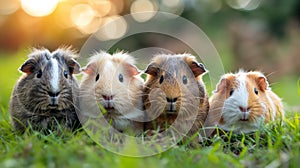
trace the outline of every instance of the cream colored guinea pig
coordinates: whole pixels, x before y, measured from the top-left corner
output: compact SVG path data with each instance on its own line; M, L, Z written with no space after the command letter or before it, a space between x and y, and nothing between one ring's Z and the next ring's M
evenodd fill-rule
M276 94L272 92L267 80L265 76L260 72L256 71L248 72L240 71L234 74L230 73L223 76L218 84L215 91L210 99L210 110L205 126L211 126L216 125L223 129L228 131L232 130L236 133L248 133L257 130L265 123L276 120L284 117L284 113L281 100Z
M142 100L142 95L143 79L139 75L139 70L134 66L135 60L131 56L126 53L119 52L112 55L105 52L100 52L91 57L87 66L81 71L85 72L80 85L81 95L81 99L85 99L86 95L95 95L97 101L105 110L103 114L108 123L111 123L114 128L121 132L126 131L140 133L143 129L143 122L137 122L136 119L143 117L144 113L142 110L143 105ZM86 105L81 105L82 107Z

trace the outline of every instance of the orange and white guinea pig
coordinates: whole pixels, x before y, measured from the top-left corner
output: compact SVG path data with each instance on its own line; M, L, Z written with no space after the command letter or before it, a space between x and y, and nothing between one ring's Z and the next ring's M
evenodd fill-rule
M284 117L284 113L282 104L281 100L271 89L266 78L262 73L257 71L245 72L241 70L239 72L234 74L230 73L223 76L218 84L216 89L210 99L210 103L211 107L205 126L218 126L224 130L229 131L233 130L233 132L238 133L249 133L259 129L263 124L274 120L279 119Z

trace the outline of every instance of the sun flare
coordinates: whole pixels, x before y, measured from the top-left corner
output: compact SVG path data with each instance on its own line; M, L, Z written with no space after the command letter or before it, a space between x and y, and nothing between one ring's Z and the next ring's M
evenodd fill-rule
M28 14L32 16L39 17L50 15L56 8L58 3L58 0L21 0L21 5L23 10Z

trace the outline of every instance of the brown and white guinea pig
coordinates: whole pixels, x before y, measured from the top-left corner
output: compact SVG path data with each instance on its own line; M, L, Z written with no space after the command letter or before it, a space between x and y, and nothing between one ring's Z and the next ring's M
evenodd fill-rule
M206 70L203 64L197 62L194 56L187 54L160 54L155 56L145 71L147 78L144 87L144 96L143 94L144 105L149 122L145 122L145 130L160 130L158 132L167 131L171 126L180 132L185 133L189 136L197 132L204 124L209 108L208 98L205 86L202 80L202 76L206 71Z
M218 126L223 129L227 131L233 130L236 133L248 133L257 130L265 123L279 119L284 117L284 113L281 100L276 94L272 92L270 88L266 77L262 73L257 71L245 72L241 70L239 72L234 74L230 73L223 76L218 84L216 89L213 94L210 100L210 110L207 121L205 125L214 126Z
M19 79L16 84L13 91L10 102L10 111L13 127L18 131L23 132L27 127L31 127L35 130L43 131L52 130L56 130L61 127L73 129L79 128L80 124L76 114L76 108L78 96L78 86L76 78L72 75L80 72L80 65L74 60L77 56L74 52L69 49L60 48L51 53L46 49L35 49L29 54L29 58L25 62L19 69L24 73Z
M105 109L102 112L107 122L111 122L112 126L117 130L121 132L140 134L143 129L143 123L138 121L143 121L144 113L142 99L142 93L143 79L139 76L140 72L135 65L135 59L126 53L120 52L110 55L109 53L103 52L98 53L91 57L87 66L81 70L85 73L82 79L80 86L81 93L80 96L83 100L81 103L81 108L87 107L80 111L83 113L89 107L86 106L90 103L84 101L88 100L87 96L91 95L95 97L97 102ZM96 112L89 111L91 114Z

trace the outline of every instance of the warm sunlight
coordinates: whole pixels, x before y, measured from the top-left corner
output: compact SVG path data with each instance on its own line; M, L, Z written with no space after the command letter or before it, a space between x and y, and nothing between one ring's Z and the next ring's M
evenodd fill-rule
M19 4L18 0L0 0L0 15L8 15L13 13L18 10L19 6Z
M79 27L88 25L94 19L95 15L95 13L93 9L90 5L86 4L78 4L72 8L71 13L70 15L71 19L76 26L80 26Z
M28 14L32 16L39 17L46 16L52 13L55 9L58 3L58 0L21 0L21 5L23 10Z
M116 15L115 16L107 17L104 22L102 27L95 33L97 39L103 41L120 38L126 34L128 26L126 21L122 16Z
M153 2L149 0L137 0L133 2L130 9L131 11L132 16L136 21L141 22L145 22L149 20L156 14L157 8L156 4ZM144 12L146 13L143 13Z

